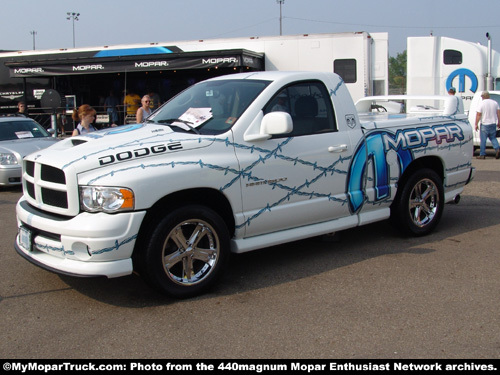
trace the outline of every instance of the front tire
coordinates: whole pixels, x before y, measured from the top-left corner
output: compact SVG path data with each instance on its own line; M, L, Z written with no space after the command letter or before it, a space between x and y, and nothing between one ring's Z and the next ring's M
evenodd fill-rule
M188 298L202 293L212 286L223 270L230 252L229 234L224 220L215 212L207 207L196 205L190 205L176 209L163 218L153 230L142 257L142 270L141 274L148 282L161 291L171 296L179 298Z
M404 234L416 236L422 236L431 233L437 226L441 218L444 206L444 192L442 180L432 169L423 169L415 172L410 176L402 188L401 193L397 196L395 204L392 208L391 216L392 220L396 225Z

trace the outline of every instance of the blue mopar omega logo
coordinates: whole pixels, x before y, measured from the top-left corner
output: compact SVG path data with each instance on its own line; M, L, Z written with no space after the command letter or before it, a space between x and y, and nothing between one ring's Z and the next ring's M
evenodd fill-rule
M426 147L430 144L437 145L464 139L463 131L456 123L398 130L395 134L385 130L376 130L367 134L365 140L357 148L353 156L348 172L346 191L350 210L352 213L356 213L361 209L367 198L365 191L368 183L367 176L367 169L369 165L373 170L374 204L391 197L391 176L399 178L414 158L412 150ZM388 162L388 152L393 153L392 162ZM391 168L399 169L391 173Z
M453 85L454 78L458 78L458 92L465 92L465 85L466 77L470 78L471 84L470 91L476 92L478 87L478 80L475 73L468 69L462 68L454 71L449 75L446 81L446 90L448 91Z

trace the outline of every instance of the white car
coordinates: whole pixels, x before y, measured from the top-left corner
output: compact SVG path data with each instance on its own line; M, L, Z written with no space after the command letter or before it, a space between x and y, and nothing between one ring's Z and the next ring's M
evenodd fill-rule
M468 116L471 125L473 129L474 144L474 148L477 149L480 147L480 132L475 130L475 122L476 118L477 110L476 110L479 104L482 99L481 97L482 91L475 92L475 94L471 103ZM490 98L496 101L500 104L500 91L488 91L490 94ZM487 139L486 148L492 148L491 140ZM498 140L500 144L500 137L497 137L497 141ZM497 130L497 136L500 135Z
M39 150L48 147L59 140L53 137L38 123L30 118L22 117L0 117L0 186L20 185L22 180L22 161L25 156Z

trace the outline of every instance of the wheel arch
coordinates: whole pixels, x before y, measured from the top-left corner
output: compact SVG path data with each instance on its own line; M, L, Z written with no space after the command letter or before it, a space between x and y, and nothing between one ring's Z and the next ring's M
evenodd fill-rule
M196 204L208 207L220 215L226 224L230 237L234 236L235 226L235 221L232 208L230 203L226 196L218 190L211 188L194 188L172 193L164 197L158 201L149 209L141 225L135 247L134 252L134 256L138 253L151 232L157 222L169 212L183 206L191 204Z
M442 159L436 156L427 156L415 159L404 171L397 184L398 188L397 194L399 195L404 185L410 176L417 170L427 168L432 170L437 173L441 180L444 186L444 165Z

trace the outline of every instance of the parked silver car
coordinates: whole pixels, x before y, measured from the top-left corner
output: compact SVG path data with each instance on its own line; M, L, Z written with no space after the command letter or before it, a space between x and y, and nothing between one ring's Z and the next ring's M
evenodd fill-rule
M20 185L22 181L22 161L25 156L36 151L48 147L59 140L53 137L42 126L32 119L24 117L0 117L0 186Z

